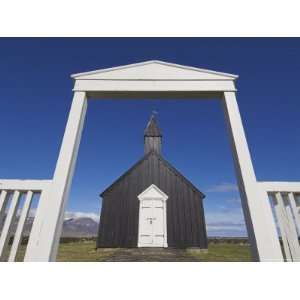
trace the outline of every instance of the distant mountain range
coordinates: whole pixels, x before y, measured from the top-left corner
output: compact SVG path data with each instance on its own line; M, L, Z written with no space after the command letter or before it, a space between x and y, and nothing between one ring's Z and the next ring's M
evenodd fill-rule
M80 217L76 218L72 218L64 220L63 226L62 237L93 237L97 236L98 230L98 222L97 222L91 218L85 217ZM32 217L28 217L25 223L24 230L24 236L28 236L32 227L33 222L34 218ZM15 232L17 225L18 221L18 217L13 226L13 232ZM1 225L0 228L0 232L2 228L2 226Z
M90 218L86 217L81 217L79 218L75 218L69 219L64 221L63 226L62 238L63 237L92 237L97 236L98 230L98 222Z
M69 238L75 238L96 237L98 233L98 229L99 223L93 218L79 216L81 217L71 217L64 220L63 226L62 237ZM208 237L243 237L247 236L244 231L239 228L245 225L241 224L232 224L228 227L228 223L212 223L207 225ZM25 224L24 232L24 236L28 236L30 232L33 223L34 217L28 217ZM13 227L13 232L15 232L17 226L18 216ZM3 224L0 224L0 232L1 232Z

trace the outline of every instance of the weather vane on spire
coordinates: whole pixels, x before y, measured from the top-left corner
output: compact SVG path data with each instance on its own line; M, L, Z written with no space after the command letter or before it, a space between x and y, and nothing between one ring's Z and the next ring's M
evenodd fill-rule
M154 110L153 108L151 117L154 118L156 114L157 115L158 115L158 111L155 109Z

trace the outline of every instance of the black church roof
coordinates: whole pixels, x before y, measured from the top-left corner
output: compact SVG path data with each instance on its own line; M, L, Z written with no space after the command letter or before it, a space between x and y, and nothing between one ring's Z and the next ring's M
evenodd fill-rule
M177 176L181 178L191 189L200 194L200 195L203 199L206 196L197 188L186 178L174 167L165 159L159 154L155 151L151 151L145 155L138 161L129 169L114 182L99 195L102 197L104 197L106 193L113 189L114 186L120 182L126 177L130 175L130 173L134 171L134 169L150 156L153 155L157 157L169 170Z

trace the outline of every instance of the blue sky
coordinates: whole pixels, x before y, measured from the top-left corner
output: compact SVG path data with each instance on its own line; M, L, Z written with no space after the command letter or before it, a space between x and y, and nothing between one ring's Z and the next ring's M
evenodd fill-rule
M69 74L155 59L240 75L237 84L238 92L237 96L256 173L258 180L271 180L300 181L300 168L294 163L299 161L300 146L299 131L300 39L264 39L150 38L46 39L2 39L0 41L0 121L1 135L0 178L46 179L52 177L72 98L72 81ZM108 100L90 101L67 211L76 213L99 214L100 208L99 193L143 155L143 131L153 109L158 111L158 120L163 132L163 155L201 190L205 193L205 210L209 235L245 235L245 230L229 144L221 104L216 100L208 101L172 100L168 101L150 100L112 101ZM178 148L178 139L188 146Z

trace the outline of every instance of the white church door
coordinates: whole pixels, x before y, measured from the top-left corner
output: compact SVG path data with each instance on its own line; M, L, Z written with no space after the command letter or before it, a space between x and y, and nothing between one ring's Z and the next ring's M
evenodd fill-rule
M138 247L167 247L166 205L166 201L168 197L165 193L163 193L156 185L152 185L145 190L138 197L140 201L139 220L138 241Z
M159 247L164 247L164 226L163 224L164 220L163 215L164 211L163 200L152 200L144 200L140 202L141 207L140 212L141 213L140 220L140 247L148 247L152 246Z

